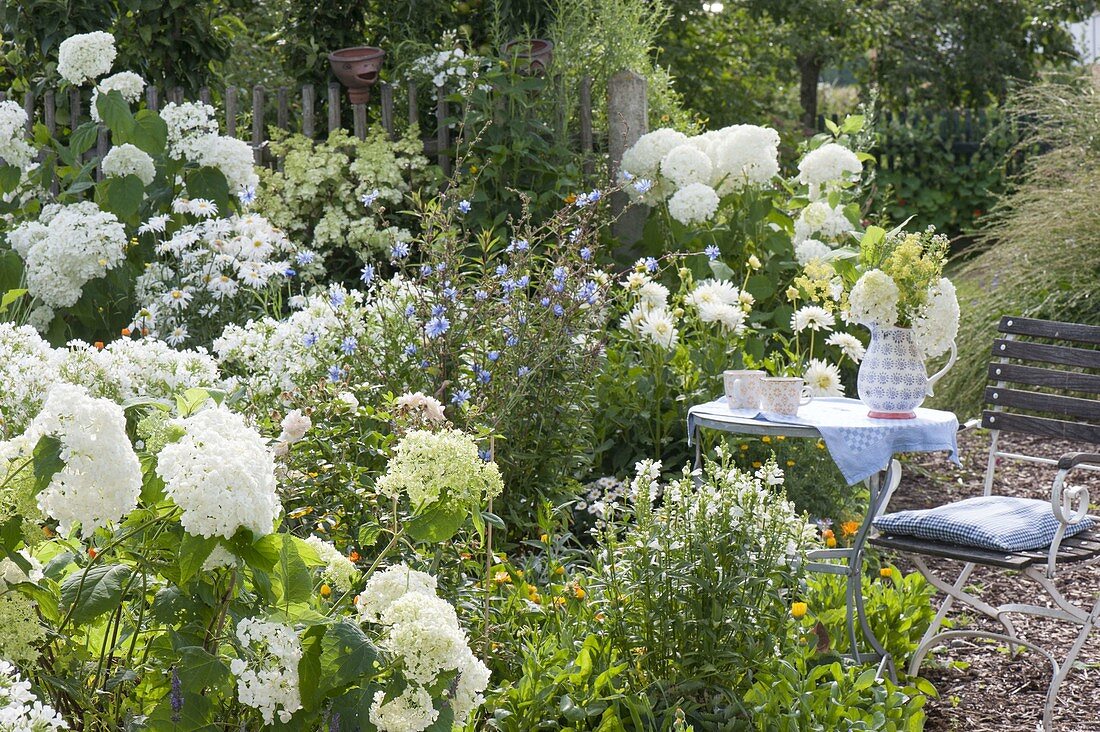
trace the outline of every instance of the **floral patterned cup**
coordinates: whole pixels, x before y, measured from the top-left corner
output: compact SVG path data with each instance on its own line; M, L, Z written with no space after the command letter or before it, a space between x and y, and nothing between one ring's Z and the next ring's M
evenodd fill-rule
M794 377L766 377L761 380L761 391L760 408L764 412L790 416L796 415L799 407L809 403L813 398L809 388L805 386L802 378Z
M760 402L760 392L761 382L765 375L765 371L755 370L725 370L723 374L725 396L730 409L758 409Z

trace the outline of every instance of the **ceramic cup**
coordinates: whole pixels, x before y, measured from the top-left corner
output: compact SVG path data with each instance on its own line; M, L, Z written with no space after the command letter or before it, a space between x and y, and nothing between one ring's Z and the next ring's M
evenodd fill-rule
M809 387L805 386L802 378L794 377L766 377L761 380L760 395L760 407L763 412L785 415L796 415L799 407L808 403L813 399Z
M765 371L755 370L725 370L723 375L725 394L728 405L732 409L759 409L760 393L761 382L765 375Z

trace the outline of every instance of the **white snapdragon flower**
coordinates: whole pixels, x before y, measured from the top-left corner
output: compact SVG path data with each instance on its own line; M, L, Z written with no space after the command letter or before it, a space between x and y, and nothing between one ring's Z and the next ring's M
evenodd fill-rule
M811 359L802 377L815 397L839 397L844 395L844 388L841 382L839 370L836 365L819 359Z
M58 64L57 71L62 78L74 85L79 86L87 82L98 78L109 72L117 54L114 37L109 33L98 31L89 33L73 35L62 42L58 49Z
M153 182L156 173L154 160L144 151L129 143L126 143L112 148L101 162L101 169L105 177L120 177L133 174L138 177L144 186L148 186Z
M720 201L718 195L713 188L703 183L692 183L674 192L668 202L669 213L674 219L687 226L704 223L713 217L717 210Z
M934 283L929 289L927 303L921 316L913 321L913 335L916 343L925 359L934 358L946 352L957 337L960 320L960 310L955 287L949 279L941 278L938 283Z
M898 315L897 310L900 295L898 287L892 278L882 270L874 269L863 274L853 287L849 296L849 316L851 320L868 326L890 327L896 324Z
M182 438L165 446L158 455L157 474L165 481L165 492L183 511L181 523L187 533L208 538L216 535L230 540L239 528L247 528L257 537L271 533L280 504L275 491L274 458L263 437L240 416L223 405L204 409L188 418L173 420L172 424L185 432Z

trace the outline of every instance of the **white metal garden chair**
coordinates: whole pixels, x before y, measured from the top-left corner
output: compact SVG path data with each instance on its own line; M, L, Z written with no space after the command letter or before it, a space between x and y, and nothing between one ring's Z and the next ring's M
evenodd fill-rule
M1056 456L1036 456L1002 451L998 443L1002 430L1100 445L1100 327L1007 316L998 325L1003 337L995 340L988 373L991 383L986 389L981 425L991 431L991 443L984 483L984 497L993 495L994 476L999 460L1020 460L1053 466L1058 470L1049 489L1049 505L1057 522L1053 540L1044 548L1026 551L998 551L888 532L871 540L876 545L909 554L927 580L947 595L910 662L908 672L915 676L929 651L947 639L970 636L1006 642L1014 653L1019 645L1035 650L1051 661L1053 671L1043 712L1043 728L1049 731L1058 692L1093 627L1100 621L1100 586L1091 607L1075 604L1057 590L1054 581L1059 563L1093 563L1100 560L1100 521L1092 529L1067 537L1088 513L1090 495L1085 486L1071 487L1066 480L1074 470L1100 470L1100 454L1077 452ZM976 565L1013 570L1035 581L1053 602L1050 607L1023 602L992 606L965 589ZM1016 613L1064 620L1080 629L1066 657L1059 662L1051 650L1018 636L1011 618ZM1001 623L1004 634L973 629L939 630L956 599ZM956 560L964 565L953 583L929 569L923 555Z

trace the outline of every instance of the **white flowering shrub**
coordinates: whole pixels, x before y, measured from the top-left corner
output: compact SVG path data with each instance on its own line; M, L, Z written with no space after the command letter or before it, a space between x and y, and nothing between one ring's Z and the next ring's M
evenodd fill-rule
M783 491L784 473L771 461L752 473L737 469L730 454L719 447L716 460L707 460L700 471L685 468L680 476L662 483L660 462L640 461L620 503L608 510L605 526L593 530L598 542L590 589L605 599L603 629L622 658L636 659L642 679L694 679L701 685L689 694L709 709L708 699L730 693L738 696L752 686L753 670L768 662L787 645L792 620L788 610L802 583L804 551L815 545L816 528L798 513Z
M228 719L248 730L281 725L318 730L339 717L342 726L392 732L425 730L440 720L462 726L482 703L490 672L474 653L454 607L439 596L437 578L399 564L382 571L387 555L400 543L415 549L417 532L409 528L411 515L395 505L390 544L365 560L314 535L304 540L285 531L277 487L276 447L216 392L190 388L167 400L138 398L125 407L72 384L57 382L23 434L0 443L0 655L21 665L23 677L6 661L0 661L0 729L64 730L70 724L114 729L140 713L152 729L170 729L182 722L213 727ZM418 459L451 470L434 503L479 512L489 491L475 475L496 473L480 459L473 441L442 433L468 447L460 456L440 445L438 455L421 454ZM287 413L277 443L297 450L313 427L307 414ZM142 654L133 653L134 643L104 644L106 637L146 639ZM63 697L62 713L34 700ZM432 537L447 542L455 529ZM88 675L94 666L114 671Z

